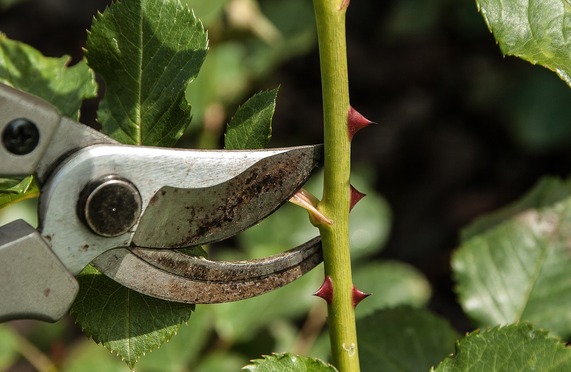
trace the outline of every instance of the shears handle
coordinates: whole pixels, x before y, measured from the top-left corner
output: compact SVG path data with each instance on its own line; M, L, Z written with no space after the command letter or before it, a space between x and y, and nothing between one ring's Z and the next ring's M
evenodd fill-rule
M17 220L0 228L0 277L2 281L0 285L0 322L15 319L35 319L53 322L61 318L67 311L73 302L79 289L77 281L58 259L45 241L35 229L22 220Z

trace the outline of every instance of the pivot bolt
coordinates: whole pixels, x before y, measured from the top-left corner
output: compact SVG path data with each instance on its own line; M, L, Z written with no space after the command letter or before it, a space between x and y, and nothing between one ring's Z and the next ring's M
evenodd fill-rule
M18 155L25 155L30 153L38 146L40 135L37 126L30 120L23 118L18 118L9 122L2 134L2 143L7 150L13 154Z
M101 236L108 237L113 237L121 235L129 231L132 226L136 223L141 213L141 209L142 203L140 194L136 187L129 181L115 176L107 176L89 183L85 188L80 199L79 212L87 226L95 233Z

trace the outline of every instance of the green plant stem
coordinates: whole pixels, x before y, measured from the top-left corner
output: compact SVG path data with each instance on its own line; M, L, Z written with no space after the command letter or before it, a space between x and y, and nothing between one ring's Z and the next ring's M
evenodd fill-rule
M350 140L348 135L347 118L349 107L349 101L345 22L346 7L349 1L337 0L313 0L318 34L324 115L324 126L325 166L323 199L318 205L318 209L326 216L334 222L330 225L323 223L319 225L323 248L325 275L331 278L333 285L333 296L328 308L328 319L333 362L340 371L359 371L359 365L355 319L352 295L352 282L349 237L350 185Z

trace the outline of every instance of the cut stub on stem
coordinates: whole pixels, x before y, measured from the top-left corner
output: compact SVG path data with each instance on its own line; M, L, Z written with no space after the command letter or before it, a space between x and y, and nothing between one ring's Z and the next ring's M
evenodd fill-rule
M351 106L350 106L348 114L348 127L349 139L352 140L354 134L363 128L373 124L378 124L366 118Z
M308 211L312 220L312 223L317 224L323 224L332 225L333 221L328 218L317 209L319 201L315 196L308 191L302 188L295 194L289 199L290 202L303 208Z

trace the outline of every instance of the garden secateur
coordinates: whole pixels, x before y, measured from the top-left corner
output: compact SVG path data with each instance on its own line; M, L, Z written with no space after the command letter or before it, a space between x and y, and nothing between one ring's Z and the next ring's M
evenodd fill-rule
M75 299L79 288L75 277L90 263L110 278L138 292L165 300L195 304L228 302L252 297L290 283L323 261L319 237L275 256L245 261L214 261L186 254L176 249L208 244L228 238L264 219L292 196L307 180L320 161L322 145L259 150L191 150L124 145L89 127L62 116L51 105L36 97L0 83L0 177L34 176L41 186L37 229L20 219L0 227L0 321L25 318L56 321L65 314Z

